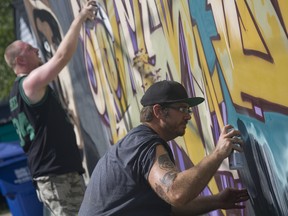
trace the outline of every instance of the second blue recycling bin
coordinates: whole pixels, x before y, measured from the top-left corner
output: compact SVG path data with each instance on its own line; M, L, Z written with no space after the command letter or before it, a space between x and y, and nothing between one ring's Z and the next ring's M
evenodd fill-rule
M32 179L29 170L27 166L27 159L25 154L20 146L19 142L5 142L0 144L0 189L4 197L5 197L10 210L13 216L39 216L43 215L43 207L42 203L38 200L35 188L33 185Z

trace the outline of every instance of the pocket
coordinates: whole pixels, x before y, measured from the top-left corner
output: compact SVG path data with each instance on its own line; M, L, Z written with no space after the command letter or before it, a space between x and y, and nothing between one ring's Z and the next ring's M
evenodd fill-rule
M39 180L37 181L37 185L39 193L40 198L42 201L43 202L48 201L49 203L49 200L54 200L56 198L54 190L53 183L49 180L51 179L46 179L44 180Z

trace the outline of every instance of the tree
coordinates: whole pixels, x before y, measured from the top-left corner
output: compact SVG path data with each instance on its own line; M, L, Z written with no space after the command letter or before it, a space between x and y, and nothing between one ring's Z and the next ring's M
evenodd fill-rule
M4 1L0 1L0 101L1 101L8 98L10 90L14 81L15 77L14 72L7 65L5 61L4 56L5 49L9 44L15 40L15 35L14 14L14 10L12 6L12 1L14 0L6 0Z

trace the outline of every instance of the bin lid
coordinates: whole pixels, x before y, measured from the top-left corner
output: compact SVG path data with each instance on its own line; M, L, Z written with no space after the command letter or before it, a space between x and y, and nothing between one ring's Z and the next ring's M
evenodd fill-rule
M14 157L17 156L25 154L21 146L20 145L19 141L15 141L11 142L0 142L0 161L3 161Z

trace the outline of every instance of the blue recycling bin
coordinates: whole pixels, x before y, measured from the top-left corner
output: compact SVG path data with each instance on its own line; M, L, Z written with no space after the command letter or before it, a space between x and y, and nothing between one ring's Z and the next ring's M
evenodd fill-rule
M2 142L0 145L0 189L2 194L6 200L11 213L14 216L43 216L43 207L42 203L38 200L35 188L33 185L32 179L29 170L27 166L27 158L20 145L19 142Z

